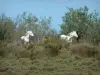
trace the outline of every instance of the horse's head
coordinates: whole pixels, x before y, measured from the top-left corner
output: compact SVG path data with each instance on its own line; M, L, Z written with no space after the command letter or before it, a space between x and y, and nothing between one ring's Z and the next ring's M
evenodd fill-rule
M72 31L70 34L71 36L78 37L78 35L76 31Z
M34 36L33 32L31 31L27 31L27 33L25 34L32 36Z

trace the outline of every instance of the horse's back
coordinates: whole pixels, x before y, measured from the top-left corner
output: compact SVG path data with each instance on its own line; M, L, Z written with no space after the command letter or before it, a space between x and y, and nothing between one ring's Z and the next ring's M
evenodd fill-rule
M61 40L62 39L66 39L67 36L65 35L60 35Z
M21 36L21 39L25 38L25 36Z

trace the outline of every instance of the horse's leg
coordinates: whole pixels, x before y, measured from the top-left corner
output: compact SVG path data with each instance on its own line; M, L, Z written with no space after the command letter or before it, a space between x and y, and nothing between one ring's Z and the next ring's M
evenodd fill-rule
M70 39L69 44L70 47L72 44L72 39Z
M72 45L72 40L71 38L70 45Z
M31 43L29 42L25 43L28 45Z
M80 37L77 38L77 43L79 43L79 41Z
M26 42L24 41L25 46L26 44Z

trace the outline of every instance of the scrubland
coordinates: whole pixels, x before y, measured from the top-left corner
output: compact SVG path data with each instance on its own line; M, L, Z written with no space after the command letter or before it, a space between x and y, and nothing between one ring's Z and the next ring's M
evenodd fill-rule
M67 43L58 39L48 39L50 40L46 40L44 43L38 44L34 44L24 45L11 43L3 42L0 43L0 75L99 75L100 73L100 49L99 51L100 46L98 45L93 45L92 43L84 42L76 43L76 42L70 45Z

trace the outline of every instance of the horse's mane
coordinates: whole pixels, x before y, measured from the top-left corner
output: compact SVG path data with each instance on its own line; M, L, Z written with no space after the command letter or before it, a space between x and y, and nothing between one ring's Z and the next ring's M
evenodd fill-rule
M70 35L75 31L71 31L73 32L68 33L68 35Z

